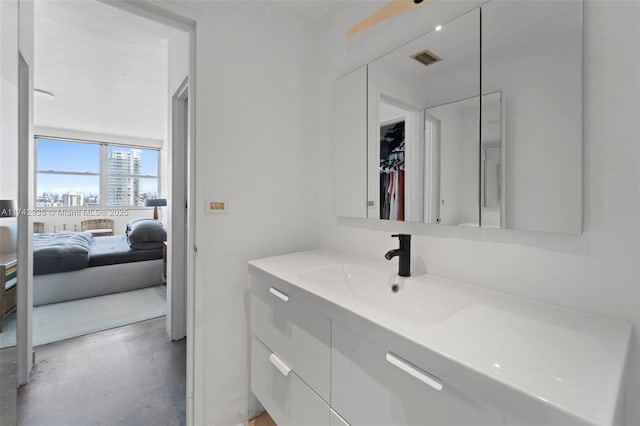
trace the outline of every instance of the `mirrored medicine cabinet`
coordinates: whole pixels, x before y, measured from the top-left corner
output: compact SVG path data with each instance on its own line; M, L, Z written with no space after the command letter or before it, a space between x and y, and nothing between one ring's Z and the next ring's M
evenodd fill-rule
M576 234L582 231L582 119L582 1L545 2L524 0L516 2L491 1L451 20L337 80L334 85L334 213L339 216L469 227L501 228Z

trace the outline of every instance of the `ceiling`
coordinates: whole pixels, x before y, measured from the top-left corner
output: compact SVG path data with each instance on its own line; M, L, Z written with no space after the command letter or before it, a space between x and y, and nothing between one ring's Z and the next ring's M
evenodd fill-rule
M292 0L290 1L283 1L282 4L287 6L309 19L316 21L323 17L326 14L341 0Z
M166 131L167 75L167 42L170 28L92 0L71 1L37 0L35 4L35 55L34 78L35 88L52 92L56 97L51 100L35 97L34 120L36 127L49 127L154 139L164 139Z

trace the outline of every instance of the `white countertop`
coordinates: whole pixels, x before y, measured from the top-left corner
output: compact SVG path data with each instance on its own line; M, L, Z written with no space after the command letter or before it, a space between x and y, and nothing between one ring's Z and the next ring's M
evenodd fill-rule
M382 261L378 262L346 254L323 250L315 250L250 261L250 272L269 274L397 334L415 343L508 386L540 400L589 424L612 424L621 386L631 333L631 325L626 322L541 302L487 290L424 274L403 279L396 276L397 265ZM339 282L334 272L341 268L347 271L347 281ZM399 284L401 290L395 294L388 290L393 283Z

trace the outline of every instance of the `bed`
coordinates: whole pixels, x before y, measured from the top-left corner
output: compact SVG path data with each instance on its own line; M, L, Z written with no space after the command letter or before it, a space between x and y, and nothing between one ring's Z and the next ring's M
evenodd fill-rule
M33 234L33 261L34 281L33 298L34 306L49 304L133 290L163 284L163 243L166 239L166 233L161 224L150 219L139 219L129 222L125 235L109 236L94 236L87 232L69 232Z

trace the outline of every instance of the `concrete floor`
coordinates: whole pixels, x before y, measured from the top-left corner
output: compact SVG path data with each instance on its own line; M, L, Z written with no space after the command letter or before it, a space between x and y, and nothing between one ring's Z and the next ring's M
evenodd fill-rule
M16 423L16 406L17 402L16 375L16 347L10 347L8 348L0 349L0 426L14 426Z
M114 329L36 347L37 363L30 383L18 390L18 425L24 426L125 425L185 425L186 365L186 340L170 342L165 330L166 318L162 317Z

